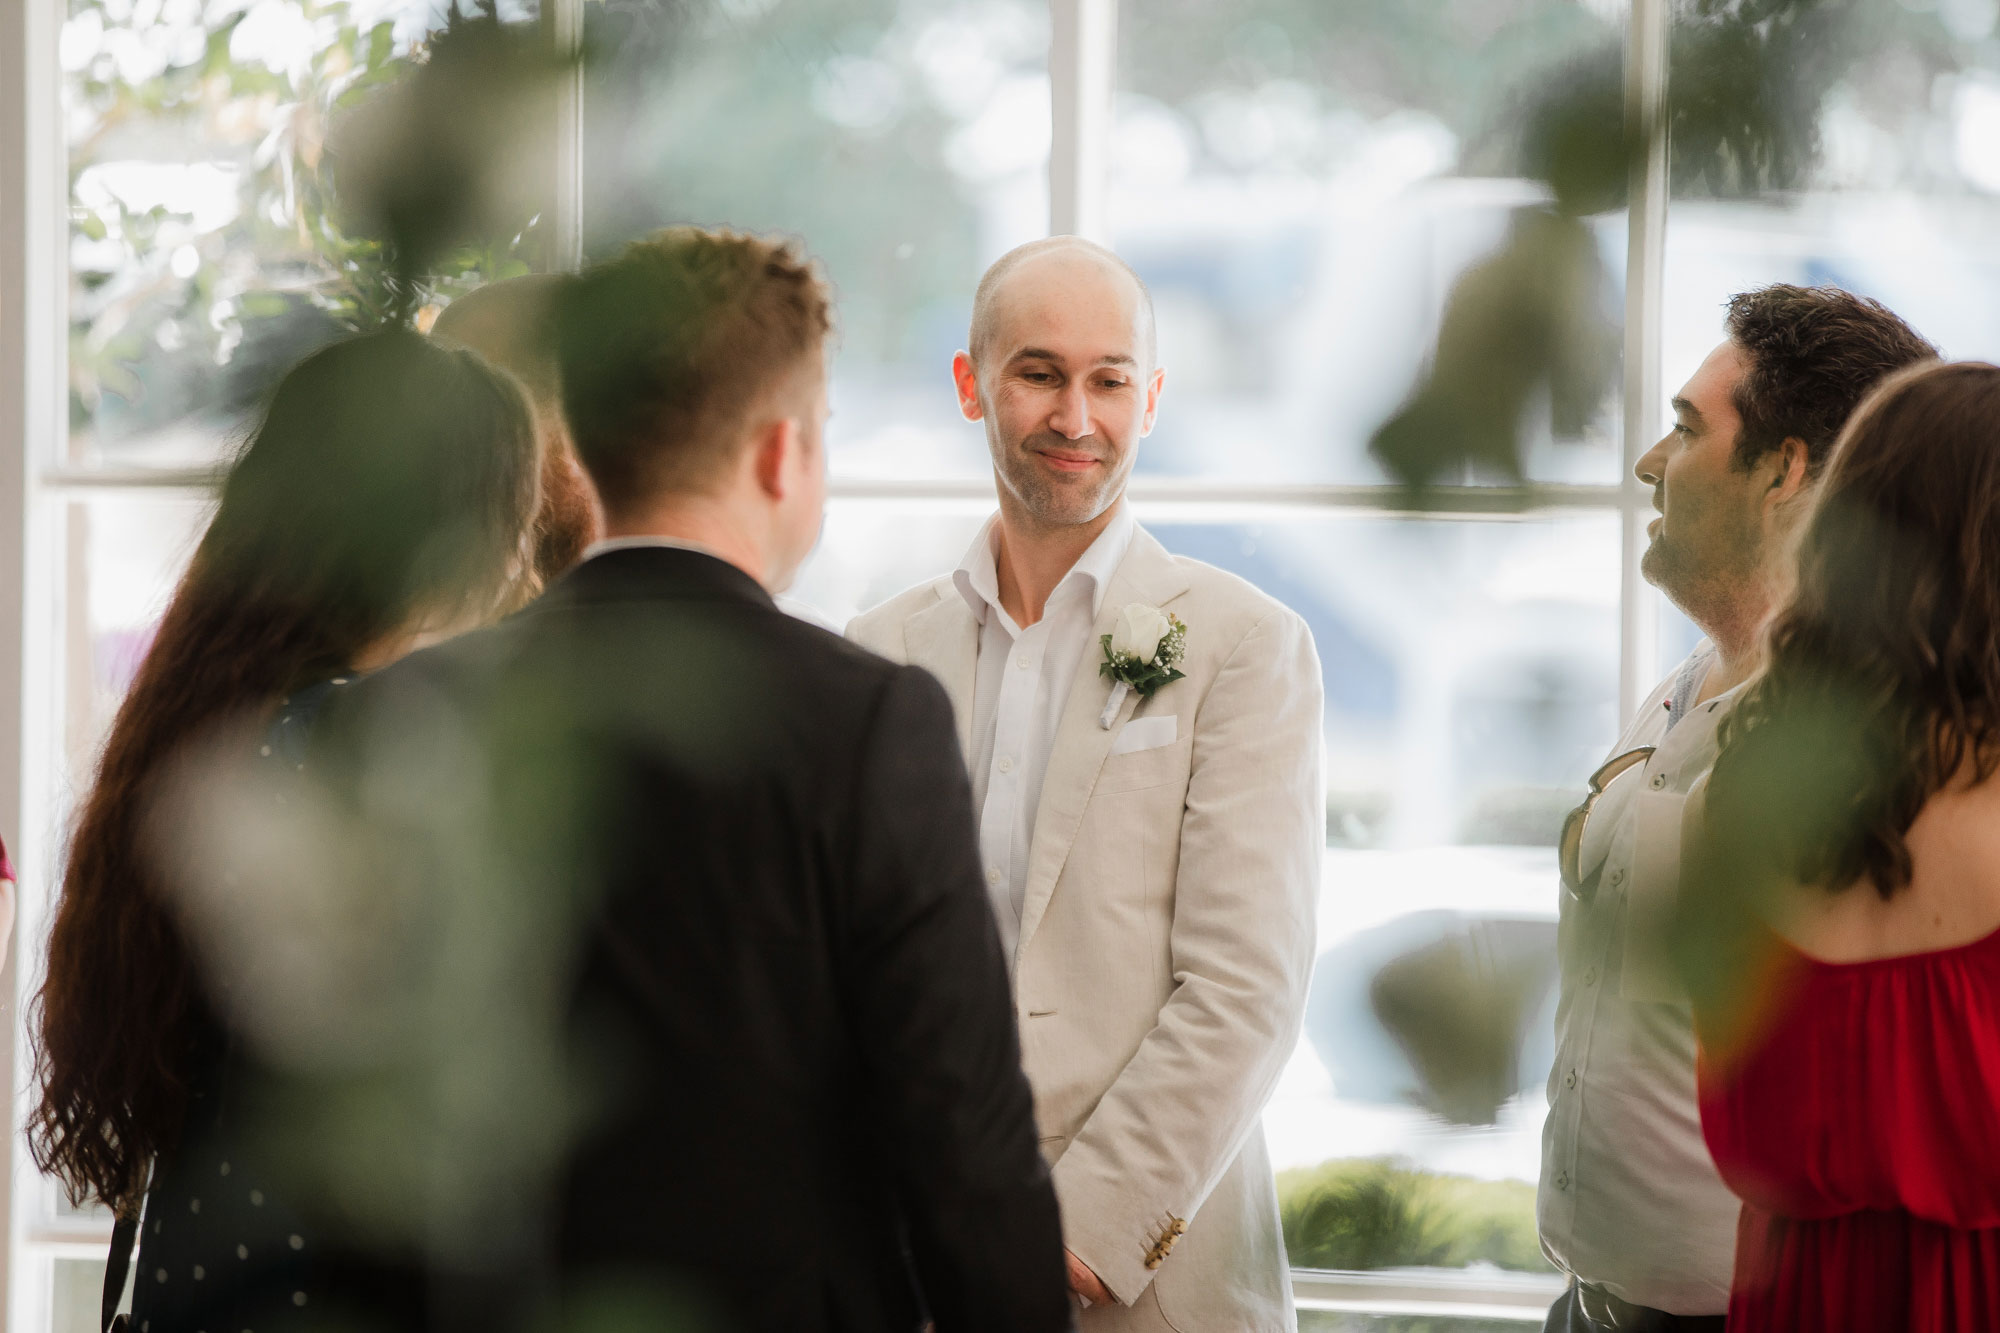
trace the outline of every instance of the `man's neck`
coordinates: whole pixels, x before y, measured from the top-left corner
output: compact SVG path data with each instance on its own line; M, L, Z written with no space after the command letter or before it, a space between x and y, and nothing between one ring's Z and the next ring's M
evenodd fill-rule
M1763 654L1763 630L1769 611L1768 602L1733 609L1729 615L1697 620L1697 625L1708 635L1716 650L1716 660L1708 671L1694 703L1706 702L1744 683L1761 667Z
M662 504L638 514L606 515L603 537L606 541L624 538L660 538L700 547L742 570L761 585L768 562L756 538L722 508L704 501L686 500Z
M1115 518L1121 500L1110 505L1098 517L1085 524L1052 526L1038 525L1019 514L1003 499L998 526L995 559L998 592L1001 606L1015 623L1024 628L1039 622L1056 587Z

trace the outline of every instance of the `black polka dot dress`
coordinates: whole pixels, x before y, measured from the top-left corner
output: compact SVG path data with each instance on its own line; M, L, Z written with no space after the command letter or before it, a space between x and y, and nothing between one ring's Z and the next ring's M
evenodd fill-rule
M180 1141L157 1161L138 1240L130 1327L138 1333L260 1333L322 1326L320 1315L343 1303L329 1287L329 1275L339 1270L320 1253L312 1227L283 1200L282 1173L259 1155L263 1114L256 1072L222 1024L210 1018L197 1024L199 1034L188 1058L191 1092ZM342 677L295 693L284 701L260 748L263 761L297 767L303 763L311 721Z

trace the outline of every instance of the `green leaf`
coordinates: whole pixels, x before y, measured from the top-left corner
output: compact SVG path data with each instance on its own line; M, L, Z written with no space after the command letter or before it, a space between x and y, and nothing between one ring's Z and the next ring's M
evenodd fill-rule
M387 64L393 54L394 38L394 26L392 22L384 21L376 24L370 31L365 63L370 70L378 69Z

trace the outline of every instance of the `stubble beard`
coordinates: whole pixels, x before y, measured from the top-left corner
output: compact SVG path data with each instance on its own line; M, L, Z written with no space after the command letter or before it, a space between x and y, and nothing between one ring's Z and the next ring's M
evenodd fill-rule
M1106 468L1094 482L1082 478L1066 486L1048 475L1034 459L1027 440L1011 446L996 446L994 451L1005 488L1016 498L1032 522L1043 528L1076 527L1092 522L1112 506L1122 489L1124 475L1113 466Z
M1653 538L1641 559L1641 575L1705 633L1733 619L1746 597L1746 590L1759 585L1763 572L1762 542L1739 532L1696 549L1668 535L1663 524L1661 532Z

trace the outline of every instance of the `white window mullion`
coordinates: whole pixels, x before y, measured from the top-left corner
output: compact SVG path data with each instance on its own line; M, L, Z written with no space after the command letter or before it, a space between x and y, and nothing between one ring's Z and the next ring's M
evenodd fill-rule
M1669 189L1666 99L1671 0L1631 0L1626 63L1626 117L1628 132L1640 137L1630 171L1624 343L1621 567L1620 724L1626 726L1653 685L1657 669L1658 628L1654 602L1639 570L1652 514L1648 494L1631 469L1657 437L1662 386L1661 355L1662 284Z
M1101 241L1106 239L1104 208L1112 101L1116 78L1117 0L1051 0L1050 60L1052 131L1050 162L1050 234L1075 234Z
M0 1274L0 1305L11 1329L46 1329L50 1315L51 1252L31 1242L46 1220L52 1194L27 1156L19 1119L32 1085L25 1022L60 852L52 779L61 749L62 690L51 646L61 643L63 506L44 499L37 480L66 450L66 158L62 137L58 42L63 6L49 3L0 4L0 822L20 875L17 920L0 972L0 1000L7 1004L0 1030L0 1073L10 1109L9 1168L0 1179L0 1203L8 1219L8 1241Z
M581 267L583 248L583 183L584 87L581 55L583 34L583 0L543 0L542 21L545 38L558 57L569 61L556 96L547 241L543 250L542 268L552 271L571 272Z

